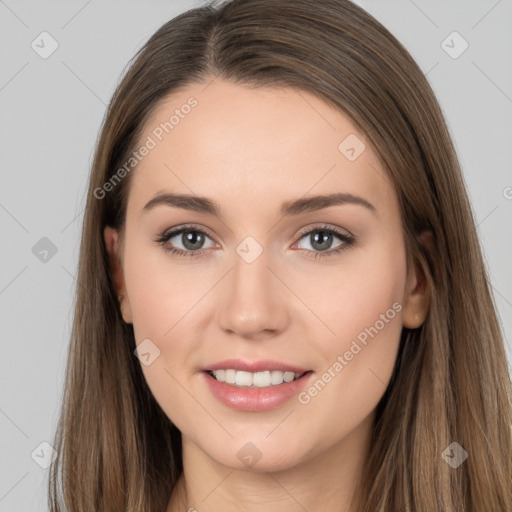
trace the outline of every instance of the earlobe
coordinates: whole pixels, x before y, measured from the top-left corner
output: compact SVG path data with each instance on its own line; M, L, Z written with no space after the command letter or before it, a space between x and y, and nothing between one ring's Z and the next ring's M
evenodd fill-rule
M106 226L104 230L104 238L105 244L109 257L109 263L114 286L117 295L122 316L125 322L130 323L132 322L131 310L127 296L119 251L119 232L110 226Z
M403 326L410 329L415 329L421 326L424 322L428 313L430 305L430 294L424 266L426 265L425 260L421 260L415 259L410 268L407 281L403 312ZM420 243L428 250L430 249L431 237L423 234L419 238Z

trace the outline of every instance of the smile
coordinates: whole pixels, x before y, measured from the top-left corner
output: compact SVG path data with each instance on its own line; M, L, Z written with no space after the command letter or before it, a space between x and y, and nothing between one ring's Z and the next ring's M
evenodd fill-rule
M289 371L270 370L254 372L244 371L238 371L234 369L218 369L207 372L218 381L239 387L258 388L265 388L291 382L303 376L306 372L300 373L296 373Z

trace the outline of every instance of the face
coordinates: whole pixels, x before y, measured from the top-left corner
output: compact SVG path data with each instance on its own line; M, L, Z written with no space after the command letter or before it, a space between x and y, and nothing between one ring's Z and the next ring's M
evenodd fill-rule
M408 271L397 196L370 142L345 115L308 93L288 88L249 88L218 80L209 85L193 84L166 99L147 122L139 146L149 147L132 173L123 243L118 254L122 260L120 292L124 297L124 318L133 325L144 375L156 400L190 445L224 466L247 469L258 458L254 471L284 469L343 446L365 432L390 379L406 316L422 321L407 300L414 296L416 276ZM109 228L104 231L108 247L118 235ZM208 200L179 200L169 195L191 195Z

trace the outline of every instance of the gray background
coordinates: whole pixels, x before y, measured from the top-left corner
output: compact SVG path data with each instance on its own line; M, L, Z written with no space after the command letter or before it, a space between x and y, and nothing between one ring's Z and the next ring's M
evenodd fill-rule
M0 52L1 159L0 220L2 239L0 286L1 342L0 433L0 511L46 511L46 470L42 466L52 452L42 442L51 442L56 425L72 317L76 267L86 187L94 146L106 105L125 66L136 51L159 26L177 14L202 3L198 1L56 1L0 0ZM444 111L461 160L504 331L509 341L512 333L512 238L510 229L512 217L511 133L512 129L512 38L511 34L512 6L511 0L460 1L392 0L356 2L378 18L408 49L428 77ZM38 37L45 30L58 42L58 49L45 60L30 47L33 41L48 50L51 40ZM456 30L470 47L455 59L464 42L449 34ZM46 236L54 247L41 262L49 243ZM507 340L508 360L512 361L512 347Z

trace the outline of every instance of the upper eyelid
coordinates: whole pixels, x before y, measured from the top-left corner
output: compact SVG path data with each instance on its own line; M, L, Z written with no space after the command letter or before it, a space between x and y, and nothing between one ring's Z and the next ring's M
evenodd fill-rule
M341 228L337 227L329 226L328 223L323 223L325 224L319 223L323 225L312 226L305 228L299 232L297 236L301 237L311 232L324 229L325 230L329 230L340 235L344 235L348 237L352 237L354 236L350 231L345 228Z

